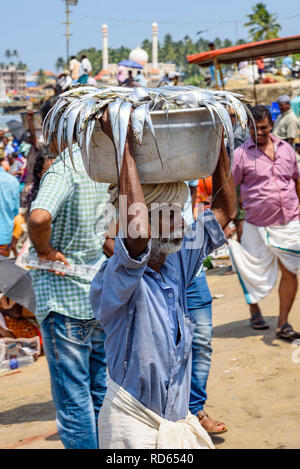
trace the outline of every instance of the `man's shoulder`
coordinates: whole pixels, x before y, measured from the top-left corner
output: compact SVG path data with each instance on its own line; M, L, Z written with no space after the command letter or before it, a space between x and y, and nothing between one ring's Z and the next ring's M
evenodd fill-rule
M17 188L19 187L19 183L16 177L6 171L1 171L0 174L0 178L1 180L6 182L10 184L13 188L14 185L16 189Z
M45 175L52 174L56 174L69 178L67 179L72 179L80 177L88 177L83 164L81 157L80 149L78 146L74 146L72 151L73 157L73 163L71 160L69 153L67 149L57 157L53 163L45 174Z
M286 152L284 153L289 153L293 156L295 156L295 152L293 147L286 141L282 139L277 137L273 134L272 133L272 137L275 142L282 151L282 149Z
M287 121L290 122L294 123L295 121L299 126L299 120L298 118L292 109L290 109L286 115L286 117L285 115Z

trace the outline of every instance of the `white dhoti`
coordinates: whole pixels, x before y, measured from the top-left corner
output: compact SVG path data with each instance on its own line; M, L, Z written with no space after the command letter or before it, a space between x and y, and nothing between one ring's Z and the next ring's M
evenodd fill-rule
M229 244L229 251L233 266L237 273L244 292L245 298L248 304L257 303L268 295L276 283L278 271L278 259L290 273L296 274L300 268L300 222L296 220L285 225L265 227L259 227L244 221L241 244L234 240L228 240Z
M157 414L144 406L123 388L119 386L109 378L107 391L99 415L99 449L214 449L211 439L199 422L197 417L189 413L186 419L175 422L169 421L161 417Z

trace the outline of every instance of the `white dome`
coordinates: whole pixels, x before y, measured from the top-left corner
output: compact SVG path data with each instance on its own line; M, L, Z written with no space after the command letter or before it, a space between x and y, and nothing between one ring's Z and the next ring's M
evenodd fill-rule
M134 49L133 49L130 54L129 56L129 60L132 60L139 63L143 64L147 63L149 59L148 54L146 51L139 47L138 47Z

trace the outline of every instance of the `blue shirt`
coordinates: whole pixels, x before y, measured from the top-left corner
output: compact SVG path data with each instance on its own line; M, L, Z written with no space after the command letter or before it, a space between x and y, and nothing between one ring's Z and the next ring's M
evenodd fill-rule
M20 198L19 183L15 177L7 173L4 168L0 167L0 245L5 245L10 243L12 239L12 235L14 224L14 217L18 214L20 203Z
M200 236L191 250L187 234L181 250L168 256L159 274L147 266L150 257L151 239L147 249L138 259L131 259L120 235L116 239L113 256L104 263L92 282L90 296L94 313L106 333L105 349L109 374L113 381L120 385L145 406L164 418L173 421L185 418L188 412L191 377L191 347L195 323L188 314L186 303L186 288L190 285L202 262L209 253L226 242L223 232L210 209L200 214L193 227ZM174 333L178 328L178 336Z

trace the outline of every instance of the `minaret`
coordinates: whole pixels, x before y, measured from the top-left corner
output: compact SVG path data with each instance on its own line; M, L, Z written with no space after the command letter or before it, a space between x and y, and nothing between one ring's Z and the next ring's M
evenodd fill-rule
M102 27L102 70L108 71L108 26L105 24L103 24Z
M152 25L152 66L153 70L158 70L158 25L155 21Z

